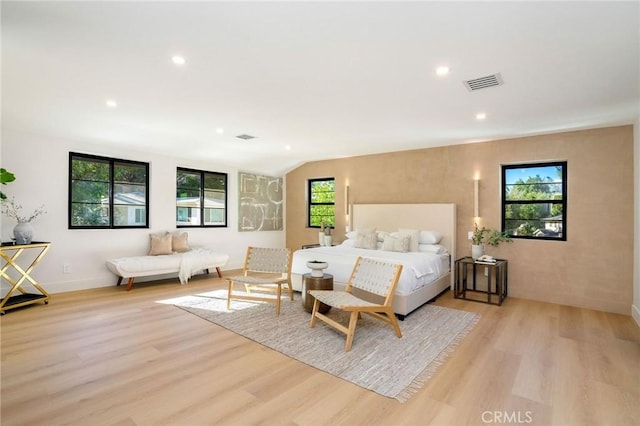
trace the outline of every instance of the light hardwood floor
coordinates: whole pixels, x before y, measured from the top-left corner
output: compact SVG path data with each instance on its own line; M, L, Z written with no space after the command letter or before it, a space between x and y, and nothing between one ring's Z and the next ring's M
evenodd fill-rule
M457 425L508 424L559 425L640 425L640 330L631 317L511 298L500 307L453 299L448 291L435 304L481 313L481 320L423 389L403 405L298 362L179 309L159 301L222 287L225 283L219 278L197 277L187 285L178 285L175 280L135 285L130 293L121 286L53 295L51 303L14 310L1 317L1 425L242 425L246 424L287 425Z

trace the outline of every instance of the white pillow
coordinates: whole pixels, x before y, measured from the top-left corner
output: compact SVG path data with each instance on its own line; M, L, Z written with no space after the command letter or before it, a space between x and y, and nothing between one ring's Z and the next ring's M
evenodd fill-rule
M442 235L440 232L427 230L422 230L421 232L420 230L419 240L419 244L438 244L442 239Z
M353 237L352 239L347 239L345 240L340 244L346 247L354 247L355 243L355 239Z
M359 248L376 250L377 246L377 234L375 229L363 229L361 230L357 230L357 235L355 241L354 247Z
M447 251L446 247L442 245L436 244L419 244L418 249L419 252L432 253L439 254L446 253Z
M349 239L355 239L357 237L358 233L357 231L351 231L347 233L346 234L346 238Z
M416 252L418 251L419 239L420 235L420 231L416 229L408 229L400 228L398 232L399 232L400 236L409 236L410 238L410 244L409 251Z
M377 241L379 242L383 242L386 235L390 234L389 233L385 231L377 231Z
M409 252L410 238L409 236L394 236L389 234L384 237L384 240L382 246L382 250L388 251L399 252Z

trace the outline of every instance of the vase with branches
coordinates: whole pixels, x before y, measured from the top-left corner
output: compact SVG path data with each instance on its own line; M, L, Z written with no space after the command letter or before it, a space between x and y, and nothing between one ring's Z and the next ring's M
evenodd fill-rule
M33 234L33 227L30 223L42 215L47 213L43 205L37 208L30 215L22 213L22 205L16 203L15 197L11 197L2 201L2 213L8 217L17 221L17 223L13 230L13 234L15 239L16 244L29 244L32 242Z

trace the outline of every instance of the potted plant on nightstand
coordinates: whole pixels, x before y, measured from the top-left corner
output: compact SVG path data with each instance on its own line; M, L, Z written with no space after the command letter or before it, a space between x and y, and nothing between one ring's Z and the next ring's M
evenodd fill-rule
M475 260L484 254L484 243L494 247L499 246L501 242L508 243L513 241L506 233L485 227L479 228L476 222L475 224L472 239L472 258Z

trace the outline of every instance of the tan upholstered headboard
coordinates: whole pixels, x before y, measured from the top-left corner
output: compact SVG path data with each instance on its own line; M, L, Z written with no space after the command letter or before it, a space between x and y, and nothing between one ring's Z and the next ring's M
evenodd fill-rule
M434 203L432 204L353 204L352 209L351 227L354 231L360 228L375 228L381 231L395 232L400 228L405 228L437 231L443 234L441 244L448 248L453 263L456 257L456 204Z

